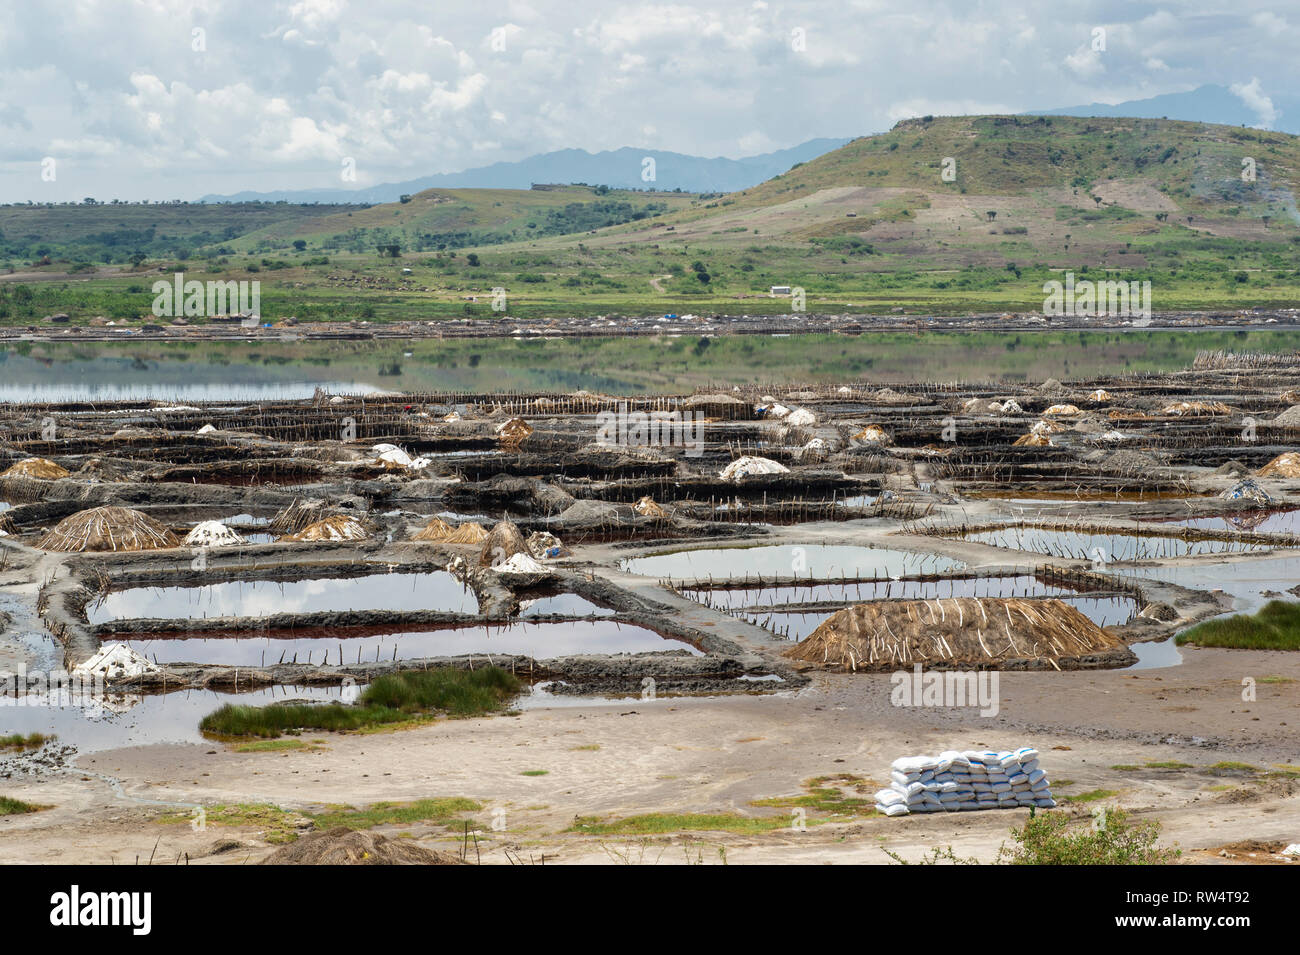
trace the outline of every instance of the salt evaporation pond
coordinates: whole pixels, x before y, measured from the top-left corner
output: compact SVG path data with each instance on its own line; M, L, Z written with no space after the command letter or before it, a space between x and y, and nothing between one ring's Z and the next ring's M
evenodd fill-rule
M1300 507L1273 510L1253 509L1212 516L1184 517L1158 521L1163 526L1175 525L1183 528L1210 531L1265 533L1300 535Z
M693 579L733 579L747 576L832 578L912 575L924 573L939 573L965 569L965 564L948 557L855 545L806 544L802 545L763 545L742 547L684 550L620 560L617 567L628 573L660 578Z
M1118 562L1161 560L1209 554L1241 554L1268 551L1272 545L1235 540L1186 540L1180 537L1105 531L1068 531L1028 526L1015 526L968 532L962 539L998 547L1057 557Z
M40 733L57 736L56 744L72 744L81 752L92 752L131 746L164 743L204 743L197 726L202 718L227 703L259 706L277 702L296 701L328 702L342 700L342 687L308 687L276 686L246 692L228 693L194 689L154 695L123 696L113 695L114 711L92 711L76 706L41 705L41 698L25 697L18 700L0 696L0 735Z
M328 635L284 638L249 635L201 636L152 634L107 636L105 641L122 642L157 663L201 663L253 667L285 662L335 664L468 655L526 655L539 660L581 654L627 654L681 650L697 656L703 654L690 644L664 636L645 627L608 619L557 622L513 623L502 626L470 626L407 632L350 634L344 627L331 630Z
M101 624L123 619L182 619L239 616L256 617L279 613L340 612L352 610L439 611L474 614L480 609L475 594L445 570L428 573L389 573L347 578L319 578L286 582L266 581L224 581L193 587L135 587L112 591L86 607L90 624Z

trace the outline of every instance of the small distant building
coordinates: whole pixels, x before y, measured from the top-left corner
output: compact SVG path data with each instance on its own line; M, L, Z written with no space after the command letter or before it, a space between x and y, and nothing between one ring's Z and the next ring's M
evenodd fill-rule
M788 296L792 294L792 287L787 285L775 285L770 287L770 295L775 296Z

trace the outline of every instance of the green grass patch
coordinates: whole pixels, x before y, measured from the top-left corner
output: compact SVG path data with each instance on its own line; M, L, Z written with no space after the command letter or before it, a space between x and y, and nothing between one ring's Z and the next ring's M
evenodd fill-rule
M25 814L37 812L49 807L30 803L8 797L0 796L0 816Z
M1152 819L1131 825L1122 811L1114 810L1103 814L1099 824L1072 825L1068 814L1059 812L1033 813L1022 828L1010 830L1016 846L999 849L999 861L1020 865L1152 865L1172 862L1181 854L1179 849L1162 849L1156 847L1161 825Z
M543 776L550 774L548 770L541 770L535 769L533 770L526 770L521 772L520 775L532 777Z
M1101 800L1117 796L1119 791L1102 789L1098 789L1072 796L1065 797L1068 801L1081 803Z
M234 752L245 753L280 752L311 750L318 750L323 748L319 742L309 742L296 739L263 739L240 744L234 747Z
M55 739L55 736L38 733L24 734L14 734L0 737L0 750L17 750L36 749Z
M202 719L201 732L222 739L260 738L274 739L291 732L305 730L335 731L358 731L424 719L437 714L464 718L498 712L520 691L520 682L511 674L494 666L473 671L445 668L423 671L404 671L376 678L361 694L355 706L338 703L319 705L297 704L273 704L261 707L227 704Z
M787 827L790 822L784 817L747 817L735 813L695 814L650 813L613 820L604 820L598 817L577 817L567 831L595 835L636 835L667 834L690 831L725 832L744 834L764 833Z
M1151 769L1165 769L1178 770L1194 768L1191 764L1175 761L1158 761L1156 762L1146 762L1145 767Z
M309 814L320 830L342 826L353 829L366 829L381 825L426 822L443 825L463 822L461 814L481 811L483 807L479 802L460 797L422 799L411 802L378 802L362 810L349 806L334 806L321 813Z
M1242 649L1273 650L1300 650L1300 603L1277 601L1271 601L1254 615L1237 615L1224 619L1207 621L1179 634L1176 639L1178 645L1192 643L1200 646Z
M877 815L873 790L879 788L864 778L850 774L836 774L811 778L802 783L806 791L803 795L768 798L752 801L750 806L791 809L799 808L833 817L863 817Z

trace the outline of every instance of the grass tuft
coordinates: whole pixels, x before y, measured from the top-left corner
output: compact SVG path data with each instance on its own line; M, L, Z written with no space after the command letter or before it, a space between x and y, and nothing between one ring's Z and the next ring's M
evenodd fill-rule
M473 671L445 668L423 671L405 671L376 678L361 694L357 704L273 704L261 707L227 704L205 717L200 723L201 732L215 737L230 739L258 738L271 739L300 730L353 731L418 720L439 713L455 717L477 716L500 711L520 690L520 682L511 674L494 666Z

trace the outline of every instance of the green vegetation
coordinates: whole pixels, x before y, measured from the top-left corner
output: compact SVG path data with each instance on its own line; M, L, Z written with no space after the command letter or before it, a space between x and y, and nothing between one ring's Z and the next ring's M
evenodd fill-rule
M750 802L755 807L802 808L810 812L821 813L834 818L876 816L874 791L880 787L863 778L850 774L838 774L811 778L804 781L805 795L763 799Z
M1023 865L1150 865L1172 863L1182 854L1178 848L1160 849L1156 845L1160 832L1160 822L1150 820L1130 825L1126 812L1116 809L1101 813L1093 821L1072 824L1070 816L1063 812L1039 813L1032 809L1024 827L1010 829L1013 846L1001 845L996 862L1000 864ZM941 864L978 865L980 860L973 857L957 857L950 847L934 848L915 864L887 849L881 849L899 864L937 865Z
M26 814L40 811L49 807L40 805L28 803L8 797L0 796L0 816Z
M1205 622L1178 634L1176 641L1179 646L1190 643L1202 646L1241 649L1272 650L1300 650L1300 604L1292 602L1271 601L1254 615L1239 615Z
M319 829L326 830L339 826L355 829L366 829L381 825L427 822L442 825L461 825L464 821L459 814L478 812L484 808L480 803L466 798L449 797L423 799L408 803L394 802L378 802L361 811L349 806L333 806L321 813L308 814Z
M1017 865L1140 865L1163 864L1174 861L1182 853L1177 849L1162 849L1155 847L1160 833L1160 824L1152 819L1130 825L1127 815L1121 810L1111 810L1100 815L1096 821L1071 827L1069 814L1058 812L1032 813L1022 828L1010 830L1016 846L1001 848L998 860Z
M220 804L203 807L205 824L230 827L257 828L265 841L274 844L294 842L301 831L326 830L339 826L355 829L367 829L379 825L421 822L462 827L465 820L458 814L479 811L483 806L473 800L457 797L444 797L417 800L412 802L380 802L362 810L344 805L329 806L323 812L296 812L266 803L240 804ZM162 824L189 823L195 816L190 809L164 812L157 821Z
M1290 306L1300 299L1300 220L1291 184L1300 180L1300 137L1275 132L1152 119L980 116L908 120L882 135L861 138L760 185L726 196L608 190L578 186L523 190L431 190L370 208L274 204L0 206L0 267L29 274L0 297L0 324L24 326L60 310L81 324L96 316L135 322L150 312L152 282L183 269L189 278L260 279L263 315L272 320L492 319L491 290L505 288L511 317L790 312L791 301L767 294L771 284L802 286L812 312L951 314L1042 309L1043 283L1072 270L1079 279L1150 281L1155 310ZM1241 159L1257 160L1257 180L1241 181ZM941 180L942 158L956 159L956 181Z
M446 668L423 671L404 671L376 678L361 694L356 705L273 704L259 707L226 704L200 721L201 732L218 738L233 739L253 737L273 739L284 733L303 730L352 731L425 719L438 713L456 717L482 715L500 711L520 690L519 681L511 674L494 666L473 671Z
M521 771L520 775L534 777L544 776L549 774L548 770L535 769L533 770L529 770Z
M1063 797L1071 802L1081 803L1101 800L1110 798L1118 795L1118 791L1102 789L1097 789L1073 796Z
M26 735L20 734L14 734L0 737L0 750L13 749L22 750L39 748L56 738L52 735L37 733L31 733Z

